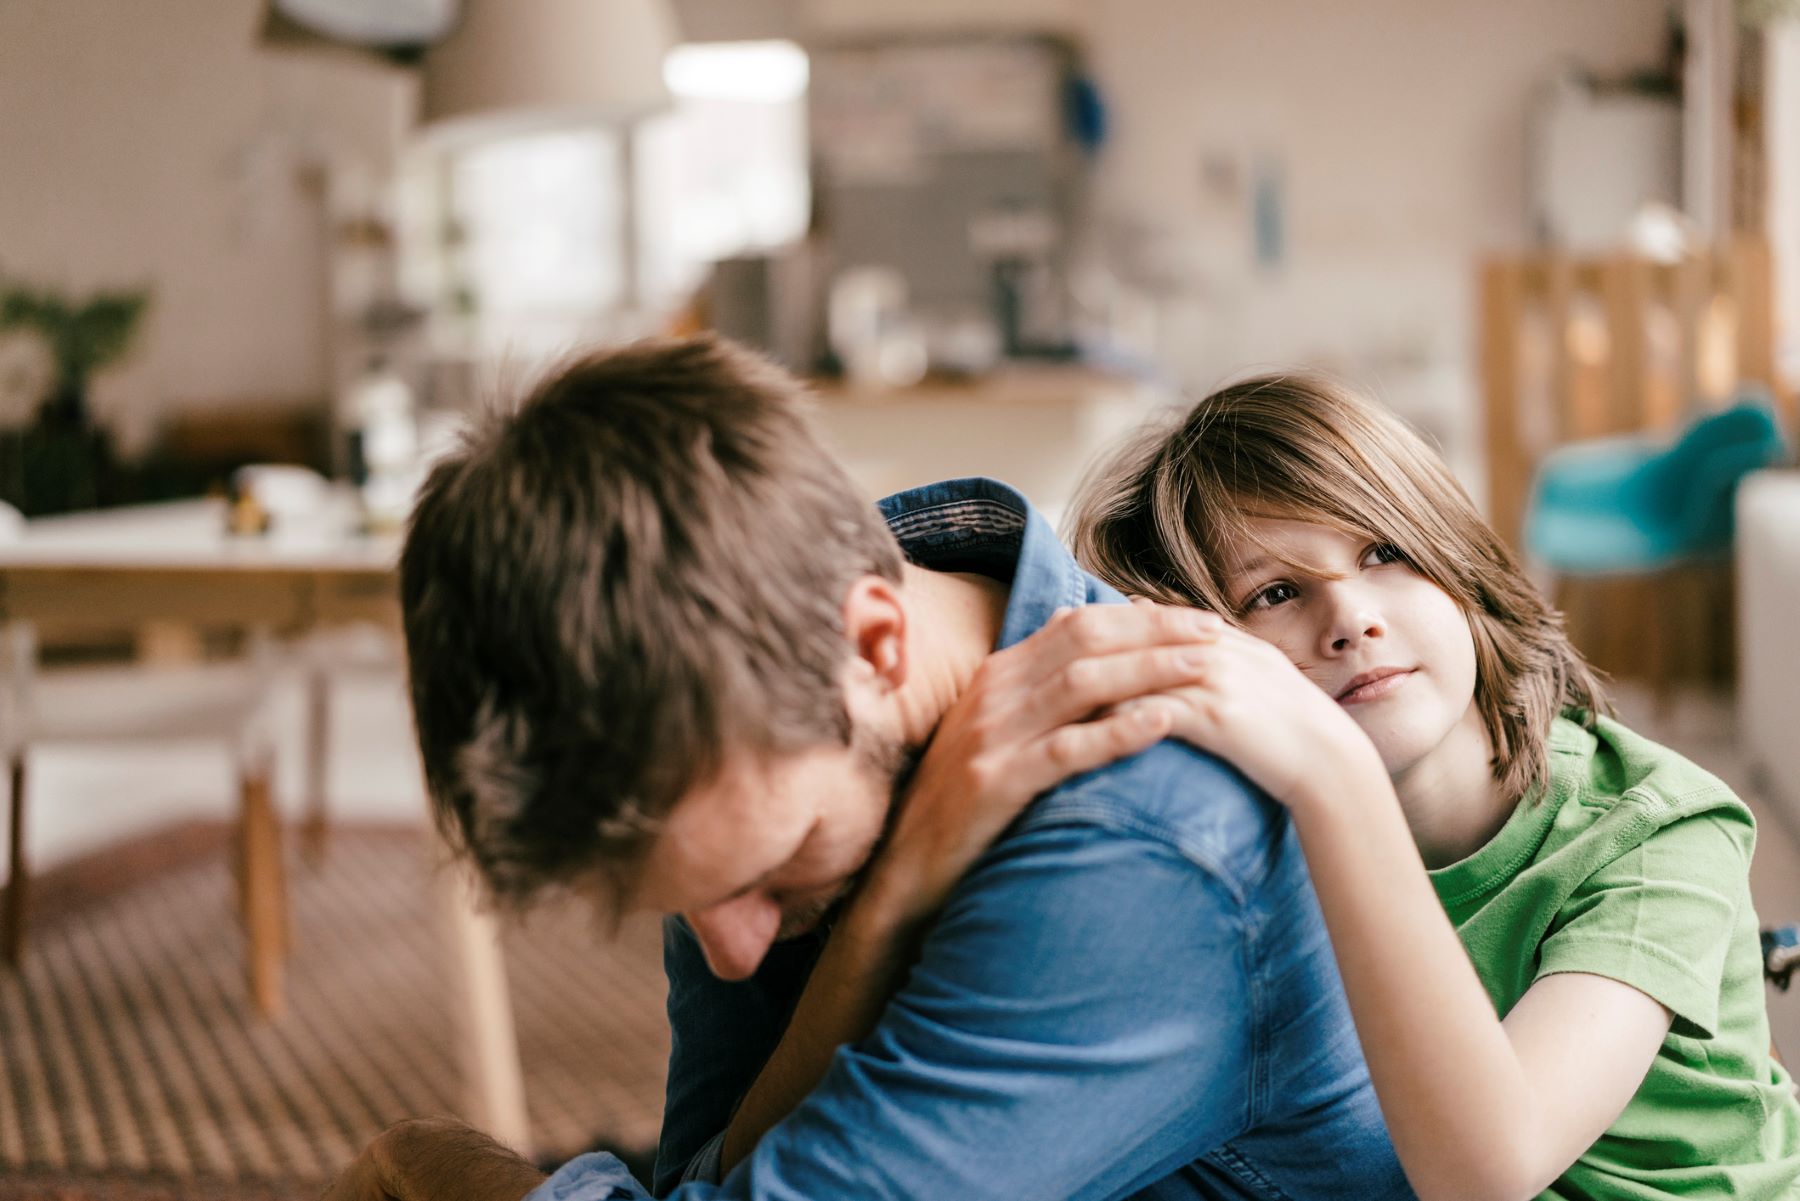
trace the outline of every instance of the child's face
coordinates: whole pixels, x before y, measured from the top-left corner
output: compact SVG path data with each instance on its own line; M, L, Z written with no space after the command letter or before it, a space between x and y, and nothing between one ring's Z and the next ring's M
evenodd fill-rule
M1390 774L1398 777L1421 763L1471 714L1476 676L1474 643L1464 614L1446 593L1414 570L1392 547L1310 522L1252 518L1250 538L1227 553L1226 591L1250 632L1276 645L1315 683L1340 702L1372 740ZM1267 553L1268 547L1307 569L1297 570Z

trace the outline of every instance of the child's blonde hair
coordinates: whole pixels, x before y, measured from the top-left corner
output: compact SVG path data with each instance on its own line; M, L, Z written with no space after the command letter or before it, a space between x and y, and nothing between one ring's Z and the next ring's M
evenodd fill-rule
M1548 779L1546 739L1553 720L1565 706L1592 714L1611 711L1602 684L1565 635L1562 620L1525 576L1516 558L1478 511L1437 454L1405 423L1353 391L1319 376L1283 373L1253 377L1208 395L1172 428L1152 428L1086 480L1069 518L1073 551L1091 571L1125 593L1216 611L1235 622L1241 620L1225 590L1226 548L1250 537L1247 518L1306 520L1395 546L1415 569L1453 598L1467 617L1477 657L1475 700L1494 751L1493 774L1513 800L1539 791Z

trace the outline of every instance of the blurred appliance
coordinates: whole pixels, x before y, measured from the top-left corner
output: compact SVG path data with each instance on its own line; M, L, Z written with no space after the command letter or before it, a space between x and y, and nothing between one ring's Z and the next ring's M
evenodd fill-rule
M834 281L828 301L827 324L829 342L847 380L854 384L873 387L904 387L922 380L929 366L925 344L908 310L905 277L889 267L861 266L841 271Z
M817 323L815 319L814 260L807 243L801 243L773 254L740 256L717 261L712 265L704 288L703 303L708 326L719 333L765 352L792 371L804 373L812 369L819 355Z
M1051 36L1000 34L988 36L925 36L840 43L813 51L809 108L820 230L834 272L883 267L900 273L912 313L929 345L941 329L967 330L972 319L989 323L1012 357L1064 356L1070 343L1069 260L1085 171L1085 158L1070 119L1077 64L1071 45Z
M1607 252L1624 243L1633 219L1647 204L1681 205L1682 112L1679 100L1672 96L1630 91L1602 91L1577 80L1559 80L1535 109L1531 138L1532 208L1539 233L1554 244L1576 252Z

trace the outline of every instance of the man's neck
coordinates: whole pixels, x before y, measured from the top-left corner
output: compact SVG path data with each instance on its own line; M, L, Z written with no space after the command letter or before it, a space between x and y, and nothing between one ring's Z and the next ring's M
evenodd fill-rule
M1491 744L1478 710L1472 703L1460 722L1420 761L1392 778L1404 815L1427 868L1441 868L1471 855L1498 834L1516 807L1507 800L1493 774Z
M913 749L924 746L947 711L963 693L983 660L993 651L1002 626L1010 590L1003 582L977 574L933 571L906 563L903 589L907 610L907 676L897 699L903 745Z

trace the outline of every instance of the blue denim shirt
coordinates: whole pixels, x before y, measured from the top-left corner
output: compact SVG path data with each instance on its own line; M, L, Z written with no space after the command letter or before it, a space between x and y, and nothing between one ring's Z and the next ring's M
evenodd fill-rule
M1070 780L1038 798L959 884L923 947L920 960L868 1039L838 1051L823 1081L721 1184L717 1181L722 1130L780 1037L820 946L815 937L777 945L749 981L714 979L685 923L673 918L664 927L673 1046L655 1188L678 1198L1141 1198L1411 1198L1380 1117L1296 838L1285 813L1222 761L1171 741L1124 761ZM1012 582L999 647L1021 641L1063 607L1123 600L1079 567L1021 495L989 479L934 484L883 500L883 512L911 561L935 570L979 572ZM647 1196L611 1156L589 1155L567 1163L527 1201L589 1201Z

